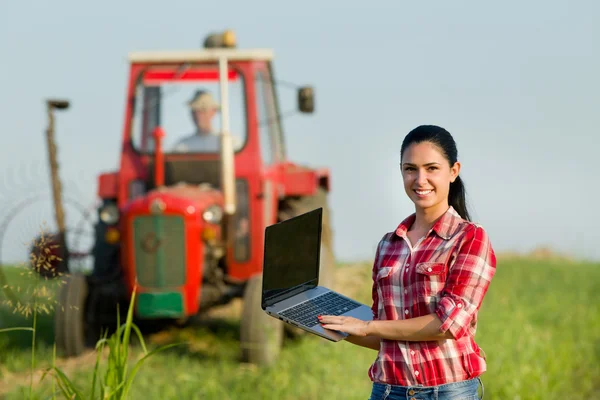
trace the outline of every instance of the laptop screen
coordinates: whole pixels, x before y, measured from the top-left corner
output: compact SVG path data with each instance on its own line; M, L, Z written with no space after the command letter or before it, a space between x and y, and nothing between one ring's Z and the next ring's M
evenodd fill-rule
M322 207L279 223L267 227L265 233L265 244L263 274L263 302L274 297L286 294L292 295L301 289L312 286L316 286L318 278L321 237Z

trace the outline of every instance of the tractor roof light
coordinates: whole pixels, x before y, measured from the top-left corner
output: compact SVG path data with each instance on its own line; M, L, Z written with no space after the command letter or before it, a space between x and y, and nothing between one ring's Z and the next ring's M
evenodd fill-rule
M204 48L236 48L236 39L234 31L230 30L226 30L221 33L214 33L207 36L204 42Z

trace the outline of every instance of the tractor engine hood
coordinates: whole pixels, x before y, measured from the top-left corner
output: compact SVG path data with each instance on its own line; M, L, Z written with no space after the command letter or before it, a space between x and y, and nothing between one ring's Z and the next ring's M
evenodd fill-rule
M133 214L160 215L185 215L187 219L194 219L208 223L219 225L223 212L223 204L224 200L222 192L208 185L199 185L179 184L173 186L157 188L143 195L132 200L126 205L122 211L125 216Z

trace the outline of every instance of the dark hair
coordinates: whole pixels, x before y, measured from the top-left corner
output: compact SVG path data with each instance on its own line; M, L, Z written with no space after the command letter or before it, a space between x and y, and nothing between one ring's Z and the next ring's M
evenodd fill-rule
M451 134L443 128L433 125L421 125L409 132L404 139L401 148L401 159L407 147L413 143L430 142L438 147L452 167L457 160L458 154L456 144ZM463 219L471 221L467 208L466 199L466 192L464 184L460 176L458 176L450 185L448 199L449 204L454 208Z

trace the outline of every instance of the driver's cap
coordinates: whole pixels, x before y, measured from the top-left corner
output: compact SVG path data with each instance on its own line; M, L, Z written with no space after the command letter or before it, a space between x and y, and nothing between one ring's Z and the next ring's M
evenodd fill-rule
M195 110L207 110L214 109L219 110L220 108L219 104L214 100L212 96L208 91L202 90L197 90L191 100L187 103L191 108Z

